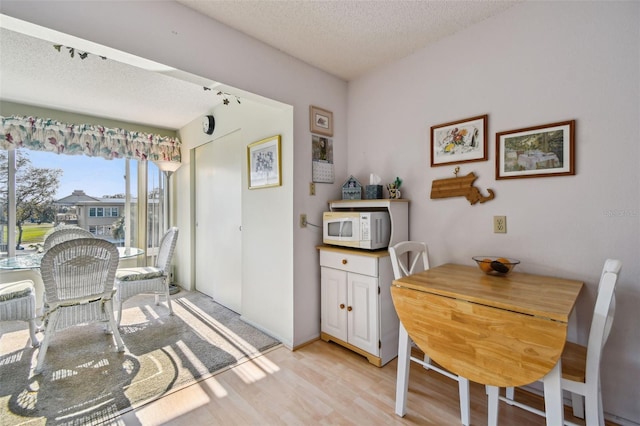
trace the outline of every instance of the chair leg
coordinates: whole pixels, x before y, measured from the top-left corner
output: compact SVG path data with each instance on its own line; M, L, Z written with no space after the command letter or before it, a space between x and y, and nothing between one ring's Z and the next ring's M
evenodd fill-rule
M598 388L592 389L596 386L589 386L591 387L586 387L586 391L584 397L584 405L585 416L584 418L587 425L597 425L604 426L604 418L603 414L601 396Z
M113 333L114 341L115 339L116 347L118 352L124 352L124 343L119 332L118 327L119 323L116 323L112 301L113 300L106 300L104 306L104 308L108 318L110 328Z
M396 393L395 413L402 418L406 413L406 407L408 388L408 381L411 361L410 360L411 342L407 332L402 323L399 323L399 342L397 364Z
M45 327L43 340L40 344L40 348L38 354L36 367L33 374L40 374L43 366L50 339L55 330L59 314L59 311L54 311L49 317L46 322Z
M33 319L28 320L29 328L31 343L32 347L36 348L40 346L40 343L36 337L36 332L38 327L37 327L35 322L35 318L31 318Z
M488 395L488 426L497 426L498 421L499 403L499 387L493 386L486 386L485 388Z
M510 400L514 400L514 392L515 388L513 387L508 387L505 389L506 397L506 398Z
M458 380L459 384L459 395L460 403L461 419L461 423L465 426L470 426L470 401L469 384L469 380L460 376Z
M120 321L122 321L122 302L125 302L118 297L118 299L116 303L118 306L118 321L116 321L116 327L120 327Z
M166 287L165 294L169 311L169 315L173 315L173 313L171 301L169 287L167 283Z
M582 395L571 392L571 401L574 418L575 417L583 419L585 418L584 405L584 398Z

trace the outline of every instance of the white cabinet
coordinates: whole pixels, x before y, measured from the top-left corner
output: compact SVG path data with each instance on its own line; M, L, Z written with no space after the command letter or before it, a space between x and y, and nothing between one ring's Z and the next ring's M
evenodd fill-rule
M399 323L390 295L390 287L393 277L389 255L387 250L370 252L327 246L320 246L321 286L321 338L326 341L332 341L363 355L374 365L382 366L397 356Z

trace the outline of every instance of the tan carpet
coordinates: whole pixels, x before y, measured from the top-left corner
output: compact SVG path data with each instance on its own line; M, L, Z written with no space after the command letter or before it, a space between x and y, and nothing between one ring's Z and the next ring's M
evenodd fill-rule
M196 292L181 291L172 297L175 316L169 316L165 303L155 306L153 296L138 296L125 302L121 331L126 348L125 353L117 353L111 336L104 333L101 325L90 325L63 330L55 334L48 349L42 374L34 377L33 372L38 351L29 345L26 322L0 323L0 425L37 424L73 425L100 424L107 422L119 413L135 407L255 356L279 344L276 340L240 320L237 314L215 303L211 298Z

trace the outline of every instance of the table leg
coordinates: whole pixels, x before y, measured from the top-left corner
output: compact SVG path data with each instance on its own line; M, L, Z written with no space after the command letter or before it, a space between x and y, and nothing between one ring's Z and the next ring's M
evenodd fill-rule
M399 339L398 348L397 369L396 392L396 402L395 413L399 416L403 417L406 413L406 406L408 387L408 380L410 367L411 343L407 331L401 322L399 328Z
M496 386L492 386L486 385L485 389L488 396L488 426L497 426L498 421L499 401L499 392L500 388Z
M561 371L561 360L559 359L557 363L551 371L543 378L546 421L547 426L562 426L564 423L564 411L562 394Z

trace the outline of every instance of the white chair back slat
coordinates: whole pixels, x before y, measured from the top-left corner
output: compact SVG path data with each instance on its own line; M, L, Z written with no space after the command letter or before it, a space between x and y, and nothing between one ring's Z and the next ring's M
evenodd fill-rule
M389 248L390 255L395 279L401 278L429 268L428 253L427 245L423 242L409 241L403 241Z
M622 265L621 261L607 258L598 287L598 293L592 319L587 346L586 375L585 382L588 383L594 380L599 380L602 353L609 336L612 327L615 314L615 288Z

